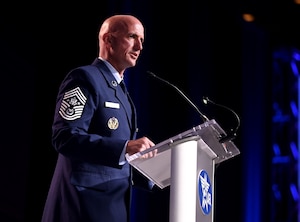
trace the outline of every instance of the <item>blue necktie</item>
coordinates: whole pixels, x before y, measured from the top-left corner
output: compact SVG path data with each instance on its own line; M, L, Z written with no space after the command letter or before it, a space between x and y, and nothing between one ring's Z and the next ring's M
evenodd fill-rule
M127 95L128 93L124 80L123 79L120 83L121 88L122 88L124 93Z

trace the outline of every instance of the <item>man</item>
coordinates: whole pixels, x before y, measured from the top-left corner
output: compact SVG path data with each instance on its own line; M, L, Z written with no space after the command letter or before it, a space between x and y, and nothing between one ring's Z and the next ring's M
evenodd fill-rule
M124 77L124 73L127 68L135 66L142 49L144 41L144 28L142 24L136 17L129 15L114 15L103 22L99 32L99 57L90 65L79 67L70 71L62 82L58 93L54 119L52 129L52 142L59 155L42 216L42 222L127 222L129 217L131 178L130 166L126 160L125 153L131 155L149 148L155 145L148 137L136 138L137 128L135 107L125 88L124 92L120 84ZM151 157L155 153L149 153L147 157Z

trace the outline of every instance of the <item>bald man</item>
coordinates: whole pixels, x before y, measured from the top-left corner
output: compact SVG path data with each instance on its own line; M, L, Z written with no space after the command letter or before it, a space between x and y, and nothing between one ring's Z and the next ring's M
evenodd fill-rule
M131 179L131 173L130 166L126 160L125 154L131 155L149 148L155 145L149 138L143 137L136 139L137 127L135 107L130 97L120 85L124 77L124 72L127 68L135 66L143 48L144 38L144 28L141 22L136 17L129 15L115 15L106 19L100 27L99 35L99 57L94 60L92 64L75 68L69 72L61 83L57 97L54 118L52 128L52 145L58 153L58 158L46 201L41 222L129 222ZM146 158L156 154L150 153Z

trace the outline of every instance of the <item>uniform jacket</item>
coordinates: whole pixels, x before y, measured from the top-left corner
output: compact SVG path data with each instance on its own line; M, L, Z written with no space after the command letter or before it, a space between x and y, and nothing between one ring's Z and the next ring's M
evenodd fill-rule
M97 59L90 65L84 66L76 68L67 74L60 87L58 93L54 118L52 129L52 142L54 147L58 153L58 158L45 206L42 222L71 222L82 221L86 222L81 214L81 208L80 199L74 186L97 189L105 184L112 184L123 179L129 182L131 173L129 164L125 160L123 151L126 140L135 139L137 130L136 115L136 111L130 98L128 99L103 61ZM113 193L111 198L115 195L122 195L124 194ZM125 164L119 165L121 160L125 161ZM112 211L119 212L119 209L112 209ZM102 215L107 212L101 212Z

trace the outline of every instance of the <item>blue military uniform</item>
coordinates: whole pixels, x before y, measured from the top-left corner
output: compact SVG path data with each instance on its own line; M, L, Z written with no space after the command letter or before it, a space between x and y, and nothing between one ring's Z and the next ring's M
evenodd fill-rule
M132 102L123 91L103 60L97 59L90 65L79 67L69 72L63 81L59 89L53 125L52 143L54 147L58 152L58 159L45 205L42 222L127 222L130 198L129 194L131 173L129 164L125 161L124 152L124 147L127 140L135 139L137 130L136 119L136 112Z

